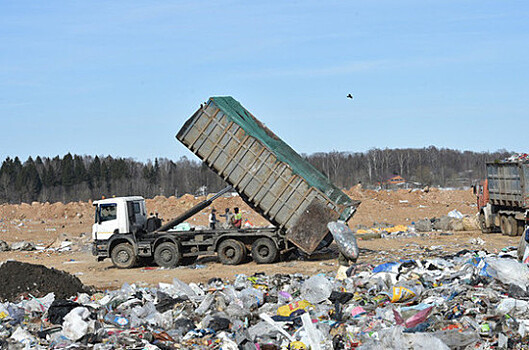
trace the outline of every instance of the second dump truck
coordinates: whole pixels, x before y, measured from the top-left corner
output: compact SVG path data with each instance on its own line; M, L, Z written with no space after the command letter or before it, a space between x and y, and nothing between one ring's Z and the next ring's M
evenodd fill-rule
M479 219L481 228L484 233L500 231L504 234L512 236L521 235L524 231L526 217L525 213L529 208L529 163L517 162L495 162L486 164L487 178L476 187L476 191L479 213Z
M247 204L273 224L273 228L230 229L174 231L173 227L207 207L214 198L203 202L162 226L158 218L147 218L144 199L140 197L122 197L95 201L96 221L93 227L93 252L100 260L110 257L115 265L122 268L132 267L138 259L154 260L159 266L172 267L194 261L198 256L216 254L223 264L238 264L250 254L257 263L270 263L276 260L280 254L296 248L310 255L320 246L330 243L332 238L327 228L327 222L339 220L347 222L353 215L360 202L351 199L256 118L231 96L211 98L188 119L177 135L177 139L236 190Z

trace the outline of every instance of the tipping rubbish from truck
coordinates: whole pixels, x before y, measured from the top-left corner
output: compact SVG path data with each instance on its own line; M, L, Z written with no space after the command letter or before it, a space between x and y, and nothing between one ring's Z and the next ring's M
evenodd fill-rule
M273 263L281 255L296 248L309 255L320 247L330 244L332 237L327 227L328 222L339 220L346 222L353 216L360 202L352 200L321 173L271 131L233 98L229 97L212 97L191 116L176 135L177 139L236 190L247 204L271 223L274 227L256 228L174 231L174 227L209 206L214 198L205 201L192 208L165 225L161 225L157 218L147 218L144 199L140 197L122 197L93 202L96 208L96 221L93 227L93 253L100 260L110 257L116 267L127 268L133 266L139 260L152 260L161 267L172 267L192 262L202 255L216 254L223 264L237 264L249 257L259 263Z

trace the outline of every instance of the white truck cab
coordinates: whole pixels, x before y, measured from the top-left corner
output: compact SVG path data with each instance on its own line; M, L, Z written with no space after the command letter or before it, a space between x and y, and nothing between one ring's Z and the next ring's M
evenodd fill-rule
M95 209L95 222L92 227L92 240L108 240L113 234L118 233L123 234L132 233L136 227L144 227L147 217L145 202L144 198L139 196L131 196L127 197L117 197L98 200L93 202Z

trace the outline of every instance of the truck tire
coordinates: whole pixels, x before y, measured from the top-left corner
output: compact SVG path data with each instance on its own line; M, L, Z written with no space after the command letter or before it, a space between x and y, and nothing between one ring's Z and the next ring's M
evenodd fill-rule
M241 263L245 256L244 251L244 247L242 243L234 239L226 239L220 243L217 249L217 253L220 260L222 264L227 265L236 265Z
M243 242L239 241L238 242L241 246L243 256L242 258L242 262L247 262L248 254L248 250L246 246Z
M173 268L179 265L181 261L181 256L179 247L175 244L171 242L164 242L160 244L155 248L154 256L154 260L158 266L166 268Z
M509 232L510 232L509 236L517 236L518 232L518 227L516 219L515 220L514 216L508 216L508 226L510 227Z
M501 215L500 220L500 224L501 232L503 235L507 235L510 236L511 234L511 228L508 216L504 215Z
M134 250L131 244L127 243L120 243L113 248L111 252L111 258L112 262L116 267L121 269L125 269L133 267L136 263L136 255L134 254Z
M517 235L522 237L525 231L525 222L521 220L516 220L517 224L517 228L518 230Z
M252 257L255 262L259 264L266 264L275 262L277 260L279 253L277 248L273 241L268 238L264 237L256 240L252 245Z

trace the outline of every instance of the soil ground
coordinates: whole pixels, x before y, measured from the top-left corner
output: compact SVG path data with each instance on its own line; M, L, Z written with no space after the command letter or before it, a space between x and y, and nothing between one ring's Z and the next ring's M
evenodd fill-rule
M264 272L268 274L291 273L316 274L322 272L337 271L337 249L332 245L326 253L307 260L288 260L268 265L259 265L249 262L236 266L226 266L219 263L215 257L201 257L195 266L164 269L153 267L141 267L125 270L115 269L108 258L102 262L96 262L89 249L93 210L92 203L33 203L17 205L0 205L0 239L8 242L27 241L58 248L63 240L73 241L72 251L0 252L0 261L15 260L43 265L66 271L80 278L83 283L102 289L115 289L126 283L154 285L160 282L171 283L174 276L186 282L205 282L214 277L233 280L236 274L252 275L257 272ZM358 186L346 192L354 199L362 200L362 204L349 224L352 228L358 225L375 226L381 222L409 225L414 221L425 218L440 217L455 209L464 214L475 215L476 209L471 191L432 189L428 191L415 190L379 191L363 190ZM484 249L496 251L508 246L517 246L519 238L494 234L484 235L477 231L450 233L430 233L415 237L385 238L359 241L361 252L360 263L377 264L402 258L422 258L447 255L465 249ZM148 210L159 213L165 219L171 219L204 199L186 195L179 198L156 197L147 201ZM241 207L244 218L257 227L269 224L238 197L219 198L213 205L220 213L227 207ZM194 225L206 225L209 211L205 210L189 221ZM482 245L471 243L472 239L479 237L486 242Z

